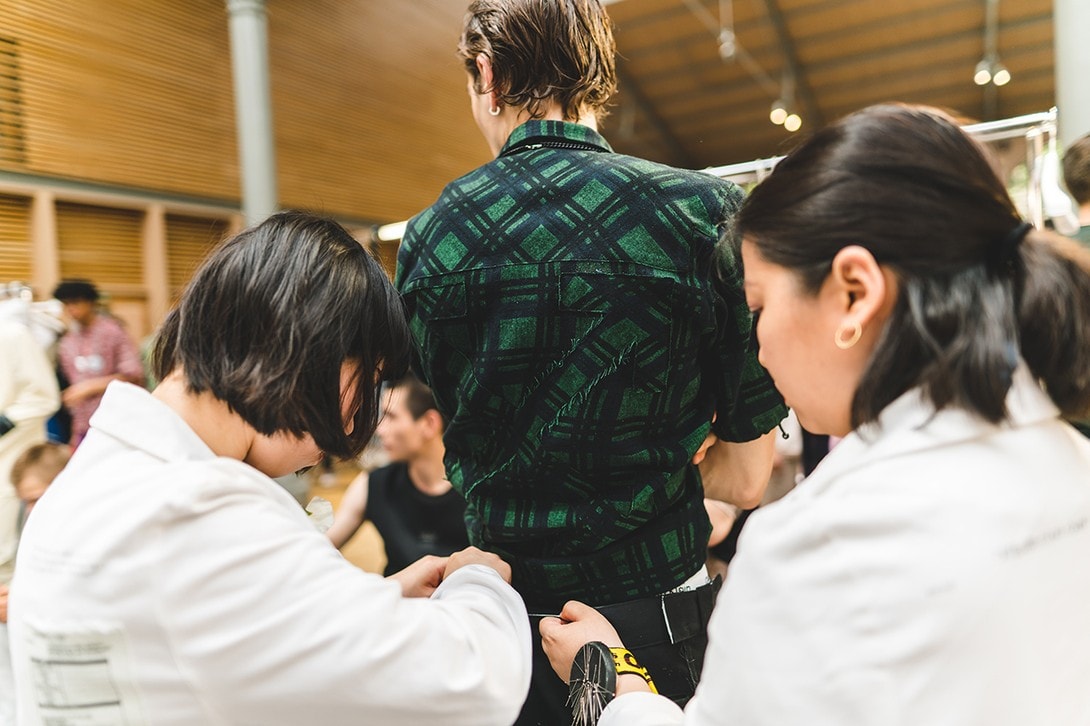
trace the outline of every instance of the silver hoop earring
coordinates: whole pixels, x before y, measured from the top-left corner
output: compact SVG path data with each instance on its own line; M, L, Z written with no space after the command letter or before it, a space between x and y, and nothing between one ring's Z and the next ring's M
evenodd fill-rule
M501 112L501 108L497 106L498 107L490 107L488 113L494 117L499 116Z
M846 350L851 348L860 340L862 333L862 327L857 321L848 326L841 326L834 335L834 342L839 349ZM844 332L850 329L850 335L846 340L844 337Z

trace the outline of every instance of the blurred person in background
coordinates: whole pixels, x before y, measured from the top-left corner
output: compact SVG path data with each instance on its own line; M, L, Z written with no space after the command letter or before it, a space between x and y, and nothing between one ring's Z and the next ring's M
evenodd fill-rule
M24 325L4 319L0 324L0 584L6 584L10 579L14 560L19 502L10 476L13 463L27 448L46 441L45 421L60 406L60 396L52 367L38 342Z
M1063 175L1066 186L1078 206L1078 215L1080 228L1074 237L1090 248L1090 133L1076 140L1065 152L1063 160Z
M20 508L16 529L21 532L22 527L40 498L68 462L71 452L69 446L50 442L32 445L16 459L11 470L11 480L19 500ZM0 623L7 624L7 603L9 588L6 582L0 585ZM8 655L6 647L2 652L6 661Z
M426 555L445 556L469 546L464 518L465 501L452 487L445 474L442 437L446 421L436 408L432 391L415 377L409 376L390 383L383 394L382 413L376 433L392 463L368 473L362 471L348 487L337 511L333 525L326 533L336 548L342 548L366 520L371 520L382 538L387 560L385 574L390 575Z
M140 357L134 345L118 321L98 310L99 292L93 284L85 280L65 280L58 285L53 294L55 298L61 301L73 325L60 341L58 352L58 362L67 384L62 393L62 399L72 418L70 443L74 447L78 446L87 432L91 416L98 406L109 383L116 380L143 385L144 373Z
M24 450L46 441L45 421L60 405L60 396L53 368L39 343L25 325L12 319L0 319L0 598L6 623L7 588L13 573L20 522L20 500L12 479L12 467ZM0 625L0 726L14 723L14 694L8 655L7 625Z

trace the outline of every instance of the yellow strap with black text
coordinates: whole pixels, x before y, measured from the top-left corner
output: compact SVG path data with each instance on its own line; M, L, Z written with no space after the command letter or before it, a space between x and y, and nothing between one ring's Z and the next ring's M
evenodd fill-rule
M632 652L624 648L618 647L613 647L609 649L612 655L618 676L626 674L634 674L640 676L648 685L652 693L658 694L657 689L648 670L644 667L640 665Z

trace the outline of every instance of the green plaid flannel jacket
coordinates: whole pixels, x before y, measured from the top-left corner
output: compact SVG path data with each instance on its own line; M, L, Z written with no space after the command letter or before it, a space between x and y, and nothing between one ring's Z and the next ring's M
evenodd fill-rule
M533 607L557 607L572 596L597 605L662 593L683 581L704 563L709 532L699 473L689 462L717 412L716 434L731 441L749 441L774 428L786 413L781 400L751 348L752 326L733 252L716 242L744 196L736 184L614 153L602 137L587 126L553 121L531 121L515 129L498 158L448 185L435 204L410 221L399 252L397 280L419 351L419 366L449 423L445 436L447 474L466 500L470 541L512 563L514 584Z

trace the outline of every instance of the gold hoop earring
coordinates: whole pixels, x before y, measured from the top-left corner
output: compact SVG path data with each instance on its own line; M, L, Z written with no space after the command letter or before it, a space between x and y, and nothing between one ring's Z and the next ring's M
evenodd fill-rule
M495 117L500 115L501 111L501 107L495 106L497 107L490 107L488 112L491 116Z
M858 322L854 322L849 326L841 326L834 335L834 342L838 348L845 350L849 349L855 345L861 337L862 333L862 327ZM850 329L850 338L844 339L844 331Z

